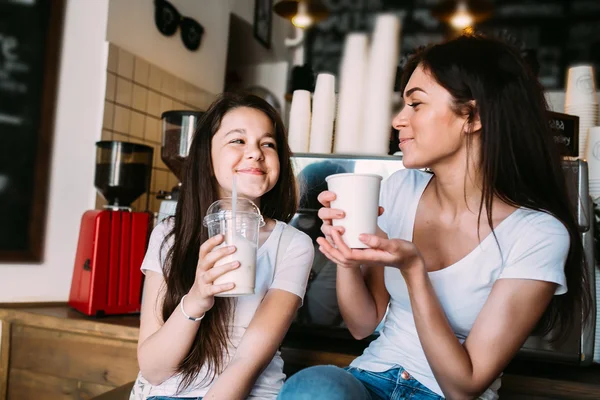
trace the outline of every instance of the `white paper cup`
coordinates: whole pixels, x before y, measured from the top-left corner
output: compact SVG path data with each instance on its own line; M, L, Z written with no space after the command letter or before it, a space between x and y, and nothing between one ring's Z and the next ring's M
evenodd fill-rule
M328 186L328 190L336 194L336 199L331 204L331 208L338 209L345 212L345 217L342 219L333 219L333 226L341 226L345 228L345 232L342 236L343 241L351 248L368 248L368 246L358 239L361 234L375 234L377 230L377 222L379 207L379 199L380 187L382 179L381 175L371 174L342 173L328 176L326 179Z
M567 106L581 104L598 104L598 99L596 94L595 81L595 75L593 66L589 65L581 65L568 68L565 105Z

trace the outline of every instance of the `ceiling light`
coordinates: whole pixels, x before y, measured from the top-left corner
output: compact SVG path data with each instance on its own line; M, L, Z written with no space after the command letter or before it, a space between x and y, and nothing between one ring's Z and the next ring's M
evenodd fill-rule
M327 7L323 4L321 0L281 0L273 6L273 9L276 14L291 21L297 28L306 28L327 18L329 14Z

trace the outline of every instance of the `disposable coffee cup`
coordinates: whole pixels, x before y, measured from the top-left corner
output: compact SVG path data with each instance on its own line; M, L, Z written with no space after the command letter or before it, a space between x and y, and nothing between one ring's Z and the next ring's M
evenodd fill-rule
M566 106L598 104L598 100L595 85L595 72L593 66L589 65L580 65L568 68L565 104Z
M331 208L344 211L345 217L341 219L332 219L333 226L340 226L344 227L345 231L341 238L348 247L360 249L369 247L358 238L362 234L375 234L377 230L377 222L379 207L379 195L382 176L374 174L343 173L331 175L326 178L328 190L336 194L336 200L331 202Z
M225 198L215 202L210 206L204 219L204 224L208 229L209 238L220 234L224 235L225 241L219 246L215 250L224 246L234 245L236 249L235 253L226 256L215 263L215 267L235 261L240 263L239 267L222 275L213 282L216 285L234 282L236 286L231 290L215 295L219 297L234 297L254 294L256 274L257 251L260 227L264 226L264 220L258 207L250 200L243 198L237 198L234 218L233 211L233 202L231 198Z

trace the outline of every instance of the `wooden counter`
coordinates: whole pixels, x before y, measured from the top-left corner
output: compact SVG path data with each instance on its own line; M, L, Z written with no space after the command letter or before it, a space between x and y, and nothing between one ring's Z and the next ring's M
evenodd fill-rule
M1 334L0 351L0 400L71 400L90 399L135 380L138 370L136 352L139 324L139 316L128 316L97 318L86 317L64 305L56 305L20 307L16 305L0 307ZM501 399L516 400L585 399L600 399L600 366L582 368L553 364L515 360L508 367L502 380ZM361 349L358 345L343 351L343 346L301 340L291 332L285 339L281 349L285 365L285 372L289 375L306 366L325 364L347 366ZM114 397L101 397L112 400L127 400L128 389L114 391L119 394Z
M0 308L1 333L0 354L0 400L69 399L89 399L134 380L138 371L136 352L139 327L139 316L97 318L88 318L64 305L61 306L14 308Z

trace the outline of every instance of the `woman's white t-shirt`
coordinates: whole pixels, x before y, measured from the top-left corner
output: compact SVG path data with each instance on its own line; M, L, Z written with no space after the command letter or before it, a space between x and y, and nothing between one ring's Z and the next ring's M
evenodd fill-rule
M443 269L428 274L439 301L457 338L464 343L496 280L512 278L547 281L557 283L556 296L567 292L564 268L570 245L568 232L562 223L554 217L546 213L519 208L497 226L495 232L501 251L493 235L484 238L479 245L461 260ZM352 362L351 366L376 372L384 371L397 366L402 366L416 379L438 395L444 396L427 361L416 330L406 283L397 268L385 267L385 284L391 298L387 315L379 337L365 350L363 354ZM379 221L379 226L389 237L412 241L414 225L418 203L432 175L418 170L407 170L396 171L384 184L381 194L381 204L385 210ZM500 381L499 377L480 398L488 400L497 399Z
M269 237L257 251L257 264L255 294L250 296L243 296L235 298L235 307L233 323L230 329L230 340L229 355L225 357L226 363L231 359L255 313L269 289L281 289L292 293L303 299L313 260L314 250L311 238L302 232L290 226L295 232L282 259L281 265L276 265L277 252L279 241L286 224L277 220L276 225ZM278 351L272 360L255 382L248 398L257 399L275 399L285 379L283 372L283 361ZM168 249L172 244L172 239L161 250L161 244L171 228L172 223L163 222L155 227L151 235L147 252L141 267L142 271L153 271L163 274L163 266L160 260L164 260ZM148 395L154 396L201 397L206 394L213 382L208 382L201 385L196 384L176 395L181 378L178 374L157 386L153 386ZM196 382L200 383L206 374L206 370L202 369Z

